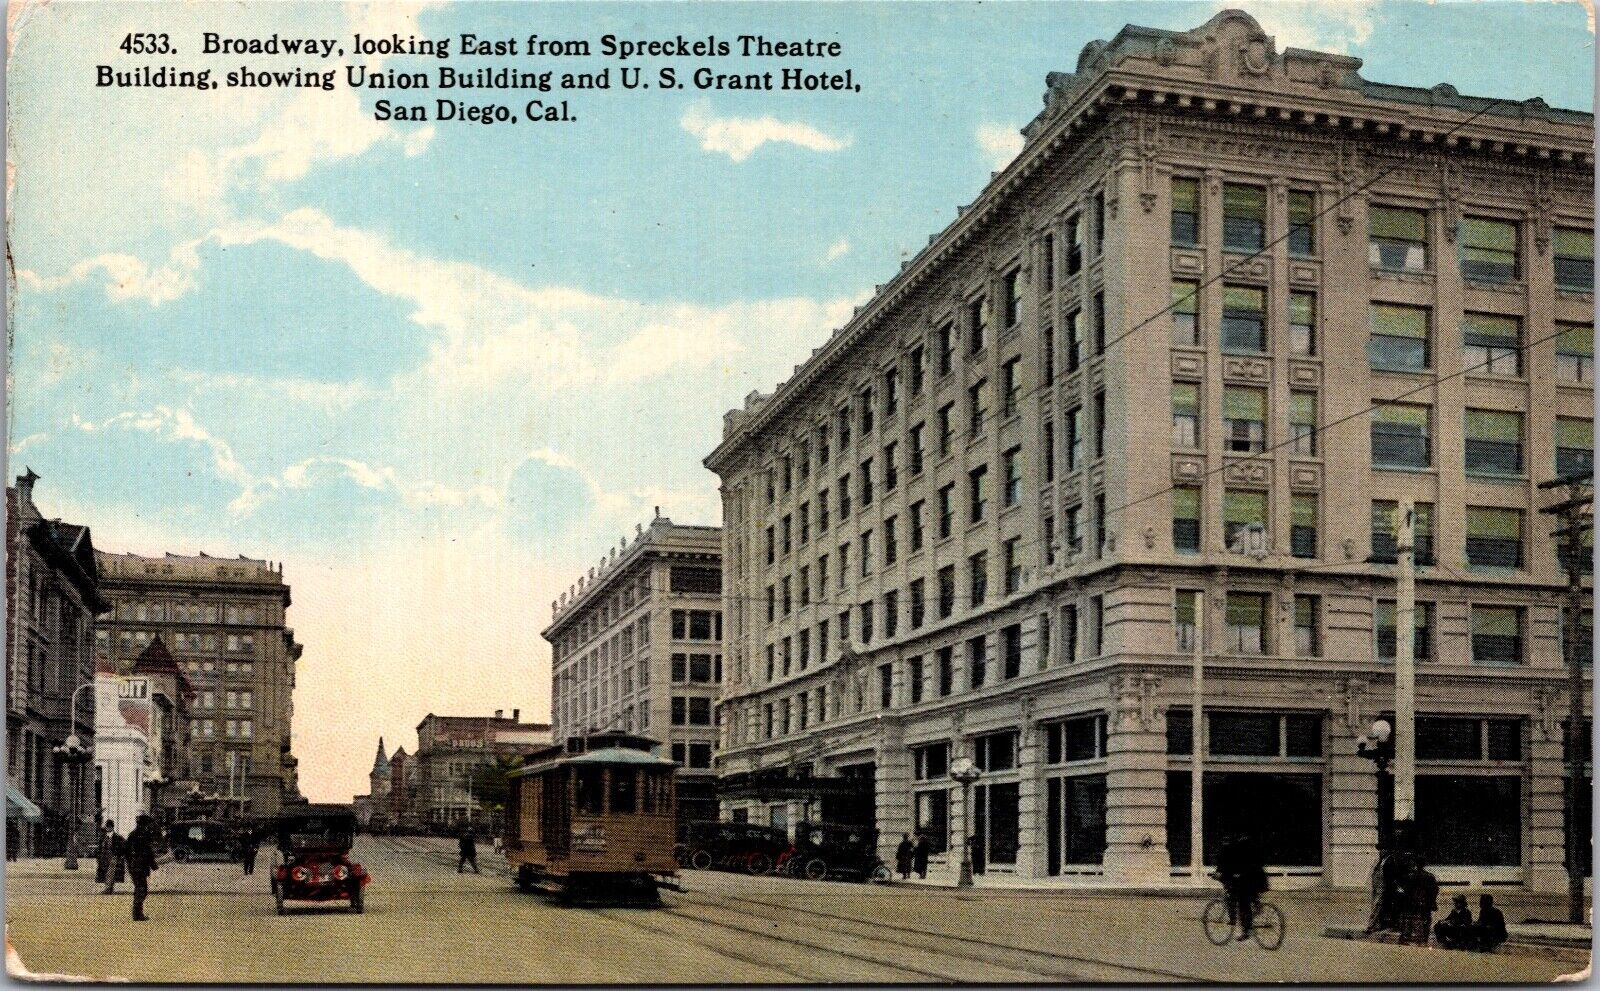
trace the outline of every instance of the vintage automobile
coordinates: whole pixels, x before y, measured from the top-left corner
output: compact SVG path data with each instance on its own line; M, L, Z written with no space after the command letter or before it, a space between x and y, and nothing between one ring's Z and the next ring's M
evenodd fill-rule
M279 862L272 871L271 885L279 915L286 914L285 902L291 900L318 902L348 900L351 912L362 913L364 906L364 887L371 880L364 868L349 858L357 823L353 811L346 805L306 805L283 812L277 819L276 827Z
M878 830L870 827L824 823L801 823L797 825L793 853L785 860L789 872L815 880L830 878L847 878L862 881L888 882L893 875L877 853Z
M179 862L208 860L229 861L236 859L238 848L236 832L231 823L215 820L183 820L172 823L168 830L167 838L173 858Z
M784 829L751 823L711 821L698 821L682 824L675 853L682 865L699 870L718 868L756 874L764 874L772 870L777 860L790 846Z

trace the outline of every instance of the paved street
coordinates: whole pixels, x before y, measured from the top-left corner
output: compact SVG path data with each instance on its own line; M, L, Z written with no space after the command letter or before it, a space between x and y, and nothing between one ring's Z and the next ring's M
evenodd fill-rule
M1214 948L1202 936L1198 898L1124 898L1056 892L964 892L926 887L870 886L685 871L683 893L668 893L662 909L572 909L512 889L502 860L483 848L484 875L456 875L449 841L363 838L355 852L374 874L364 916L336 907L305 906L288 917L276 917L265 872L245 880L236 865L166 864L153 878L149 924L129 921L129 897L93 894L92 862L70 879L54 861L9 865L6 906L9 938L29 970L150 981L221 982L610 982L689 983L742 982L1155 981L1544 981L1577 968L1572 964L1537 956L1488 956L1326 939L1319 935L1325 923L1356 921L1365 914L1358 898L1289 892L1273 895L1289 917L1288 937L1281 951L1270 954L1248 943Z

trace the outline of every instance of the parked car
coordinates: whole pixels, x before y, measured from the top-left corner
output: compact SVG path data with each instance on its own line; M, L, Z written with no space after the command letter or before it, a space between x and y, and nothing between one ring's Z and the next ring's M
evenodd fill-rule
M790 845L786 832L780 828L747 823L710 821L689 822L680 827L679 840L674 849L680 864L696 869L720 868L758 874L770 872L779 857Z
M893 875L877 853L878 830L863 826L820 823L801 823L797 825L794 849L786 860L791 872L815 880L830 878L845 878L863 881L888 882Z
M238 857L238 838L233 824L217 820L184 820L173 823L168 829L168 841L173 858L179 862L210 860L215 861L231 861Z

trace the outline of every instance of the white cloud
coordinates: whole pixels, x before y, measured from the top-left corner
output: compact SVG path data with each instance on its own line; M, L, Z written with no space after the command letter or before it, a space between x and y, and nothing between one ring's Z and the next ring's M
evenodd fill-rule
M727 155L734 163L742 162L763 145L769 143L786 143L820 152L835 152L851 146L851 138L833 136L806 124L779 120L770 116L751 118L714 116L704 103L688 106L680 119L680 127L699 140L702 150Z
M1377 0L1274 0L1270 3L1241 3L1237 0L1216 0L1214 11L1239 8L1248 11L1274 39L1279 51L1290 47L1347 54L1369 41L1374 29L1373 16L1377 9Z
M77 262L62 276L42 276L29 269L20 269L17 276L20 283L28 288L47 291L61 288L97 275L104 275L106 295L114 301L140 300L154 307L177 299L194 287L194 276L200 265L197 249L200 241L189 241L172 248L167 263L152 267L136 256L120 253L106 253Z
M840 238L829 246L825 253L825 263L831 263L848 254L851 249L851 245L847 238Z
M982 123L976 128L975 137L980 149L990 164L993 171L1001 171L1011 162L1022 149L1024 142L1023 136L1018 129L1005 125L990 123Z

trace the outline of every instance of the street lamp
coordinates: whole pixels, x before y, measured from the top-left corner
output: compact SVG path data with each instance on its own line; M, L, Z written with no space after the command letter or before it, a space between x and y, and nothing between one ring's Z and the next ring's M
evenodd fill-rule
M962 857L958 882L959 887L968 887L973 885L973 876L971 856L971 835L970 786L980 778L981 772L970 758L963 757L953 762L950 768L950 777L962 786L963 829L962 846Z
M1390 766L1396 756L1396 745L1391 724L1386 719L1378 718L1370 726L1370 737L1364 736L1357 740L1357 755L1373 762L1377 776L1378 844L1380 855L1391 847L1393 777Z
M79 870L78 853L78 842L79 820L81 816L81 770L93 753L83 745L76 732L69 734L61 745L52 748L52 752L67 766L70 790L68 833L64 869L74 871Z

